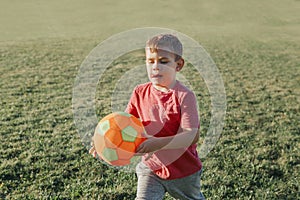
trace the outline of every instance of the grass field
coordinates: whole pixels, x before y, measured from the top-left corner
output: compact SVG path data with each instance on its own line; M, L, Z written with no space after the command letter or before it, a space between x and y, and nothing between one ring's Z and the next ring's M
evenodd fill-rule
M69 0L40 2L35 0L26 1L1 1L0 24L0 139L0 199L135 199L136 178L134 173L128 173L111 168L92 158L82 145L74 123L72 109L72 95L73 85L81 63L93 48L108 37L119 32L138 27L151 26L170 28L186 34L198 41L211 55L219 69L224 81L227 98L227 110L225 126L220 138L213 150L203 159L204 171L202 178L202 191L207 199L300 199L300 151L300 116L300 42L300 1L292 0L239 1L235 0L224 1L220 0L211 2L190 0L182 2L164 1L159 4L149 1L142 4L135 0L118 2L92 0L87 4L80 0L73 1ZM133 62L141 62L131 55L126 55L115 61L99 84L96 101L97 113L99 119L110 112L110 93L115 82ZM201 111L201 143L209 125L210 101L208 91L200 79L194 83ZM188 66L183 73L191 80L195 80Z

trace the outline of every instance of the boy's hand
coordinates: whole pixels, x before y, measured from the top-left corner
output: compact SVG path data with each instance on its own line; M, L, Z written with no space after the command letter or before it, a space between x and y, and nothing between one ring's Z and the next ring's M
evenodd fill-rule
M141 144L139 146L136 151L135 156L142 156L146 154L148 154L145 159L146 161L152 157L153 153L158 150L163 148L164 145L159 138L151 137L146 140Z
M90 147L89 154L91 154L94 158L98 157L98 155L95 148L94 142L94 138L92 138L91 145L91 149Z
M90 153L95 159L97 157L97 153L94 146L92 146L89 151L89 155Z
M142 143L140 144L136 151L136 155L143 155L147 153L151 153L163 148L164 146L164 144L160 138L152 137L150 137Z

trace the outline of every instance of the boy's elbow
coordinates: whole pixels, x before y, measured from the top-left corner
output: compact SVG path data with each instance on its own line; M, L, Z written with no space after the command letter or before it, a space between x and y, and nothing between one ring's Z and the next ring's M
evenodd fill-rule
M195 135L194 139L193 140L192 145L195 144L197 144L199 140L199 138L200 132L198 128L195 132L196 132Z
M189 142L189 144L187 144L188 146L196 144L198 142L200 133L199 134L199 129L197 128L188 128L184 129L185 134L188 134L189 135L188 139L189 137L188 141L185 142Z

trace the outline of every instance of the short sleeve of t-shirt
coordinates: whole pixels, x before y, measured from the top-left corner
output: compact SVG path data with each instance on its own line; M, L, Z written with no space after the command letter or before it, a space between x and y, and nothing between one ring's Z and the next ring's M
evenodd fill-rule
M130 100L128 103L126 108L125 111L126 112L133 115L138 118L140 118L140 115L139 117L138 112L136 106L133 104L138 101L138 97L136 93L136 88L135 88L132 93Z
M198 107L195 95L191 92L187 92L184 96L181 103L181 128L199 128L200 124L199 125Z

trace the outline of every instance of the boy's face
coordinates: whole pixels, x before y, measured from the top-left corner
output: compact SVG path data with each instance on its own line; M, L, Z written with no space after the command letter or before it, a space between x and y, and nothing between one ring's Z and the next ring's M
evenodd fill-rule
M176 72L181 70L181 67L182 69L184 63L183 59L179 59L178 61L175 61L175 54L165 50L158 49L152 52L150 48L146 48L145 53L146 51L146 62L148 77L149 79L156 88L160 90L164 91L168 90L174 86L176 82Z

